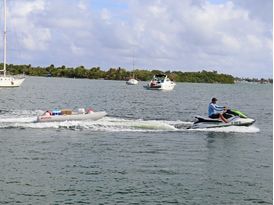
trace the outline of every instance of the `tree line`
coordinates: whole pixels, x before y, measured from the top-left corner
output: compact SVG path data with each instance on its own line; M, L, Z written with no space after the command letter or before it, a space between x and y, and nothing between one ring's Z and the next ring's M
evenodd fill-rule
M45 67L34 67L30 65L18 65L8 64L7 67L8 72L13 75L22 74L33 76L63 77L72 78L102 79L109 80L128 80L129 78L134 76L137 79L143 81L149 81L154 75L159 74L164 74L168 75L170 79L179 82L204 83L217 83L234 84L234 77L231 75L219 73L216 71L206 71L204 70L197 72L167 71L137 69L130 71L120 67L116 68L110 68L105 71L100 69L100 67L93 67L89 69L83 66L79 66L75 68L63 66L57 67L56 68L53 64L49 66ZM3 64L0 64L0 68L3 69Z

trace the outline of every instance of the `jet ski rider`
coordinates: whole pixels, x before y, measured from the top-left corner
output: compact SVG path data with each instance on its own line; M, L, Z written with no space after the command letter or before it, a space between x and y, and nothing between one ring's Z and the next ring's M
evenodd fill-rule
M223 122L228 123L228 121L224 116L224 115L227 110L228 109L224 106L219 106L216 104L217 100L214 96L211 100L211 102L208 107L208 114L209 118L215 119L220 118Z

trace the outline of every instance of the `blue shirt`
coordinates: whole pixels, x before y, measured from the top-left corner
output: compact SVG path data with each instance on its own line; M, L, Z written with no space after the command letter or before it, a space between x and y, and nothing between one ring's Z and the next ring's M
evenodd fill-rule
M220 113L223 111L225 107L223 106L219 106L213 103L210 103L208 107L208 116L212 116L210 115Z

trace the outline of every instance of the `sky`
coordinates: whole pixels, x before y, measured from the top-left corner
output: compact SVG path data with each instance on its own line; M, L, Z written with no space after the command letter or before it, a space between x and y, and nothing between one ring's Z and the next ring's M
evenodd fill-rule
M210 71L214 70L218 72L240 77L272 78L273 72L273 9L272 0L174 0L19 0L8 0L8 63L19 64L30 64L34 66L47 66L51 65L73 67L82 65L88 68L98 66L105 71L112 67L122 67L128 70L137 69L182 71L183 72L200 71L205 70ZM1 20L0 29L3 28L3 14ZM0 42L0 48L4 43Z

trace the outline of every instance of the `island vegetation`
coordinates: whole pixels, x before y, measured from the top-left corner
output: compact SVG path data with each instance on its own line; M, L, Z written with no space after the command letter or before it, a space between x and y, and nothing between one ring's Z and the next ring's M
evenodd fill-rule
M152 75L163 73L169 76L170 79L179 82L204 83L218 83L231 84L235 83L235 80L239 80L239 78L235 78L231 75L218 73L217 71L206 71L204 70L197 72L167 71L154 70L138 69L133 70L129 71L124 68L111 68L105 71L100 69L100 67L85 68L84 66L79 66L75 68L63 66L57 67L56 68L53 64L49 66L45 67L35 67L31 65L18 65L8 64L7 69L11 75L23 74L31 76L39 76L56 77L79 78L95 79L116 80L127 80L134 75L136 79L143 81L148 81L154 76ZM0 64L0 70L3 66L3 64Z

